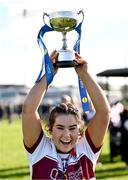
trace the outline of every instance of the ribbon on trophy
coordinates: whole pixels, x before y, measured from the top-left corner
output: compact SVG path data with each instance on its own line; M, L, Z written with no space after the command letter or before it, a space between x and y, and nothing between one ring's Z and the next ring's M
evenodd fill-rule
M43 37L46 32L49 32L54 30L54 29L50 27L46 24L40 29L40 30L38 34L37 39L39 46L42 51L44 51L44 57L42 59L42 66L40 72L36 81L37 84L41 79L43 74L43 70L45 66L45 72L48 86L51 82L52 82L54 74L53 73L53 65L50 58L48 51L43 41Z
M40 49L44 52L44 57L42 59L42 66L40 72L36 81L37 84L41 79L43 75L43 71L45 67L45 73L48 86L51 82L52 82L54 74L53 73L53 65L47 49L43 41L43 37L46 32L54 31L55 30L51 27L49 27L46 23L40 30L38 34L37 39ZM90 106L89 105L88 96L87 91L83 84L83 83L79 77L78 76L79 85L79 89L80 95L82 106L84 112L89 111ZM78 38L75 44L73 49L74 49L75 52L80 53L80 47L81 33L81 29L83 21L81 22L80 22L78 26L74 27L74 29L78 34Z
M78 77L79 89L81 101L83 110L84 112L89 111L90 107L89 104L87 91L83 84L82 80L79 78L79 75ZM78 34L78 38L75 44L73 49L75 49L73 50L80 54L80 47L81 33L81 29L83 21L82 22L81 21L77 27L75 27L75 30Z

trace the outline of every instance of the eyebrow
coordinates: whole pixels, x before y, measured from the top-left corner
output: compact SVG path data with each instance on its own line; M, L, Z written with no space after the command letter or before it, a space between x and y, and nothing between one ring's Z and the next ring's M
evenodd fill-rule
M74 124L69 126L70 128L75 127L77 127L77 124ZM66 127L63 125L57 124L56 127Z

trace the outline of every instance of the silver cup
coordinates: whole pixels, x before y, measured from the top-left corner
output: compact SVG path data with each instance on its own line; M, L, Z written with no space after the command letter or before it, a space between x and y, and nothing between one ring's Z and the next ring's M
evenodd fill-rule
M78 64L77 63L75 60L75 58L74 51L69 49L68 49L66 36L67 32L74 30L78 23L78 15L82 14L82 18L84 19L84 14L82 10L76 13L72 11L61 11L53 12L49 14L45 13L43 14L43 18L44 24L46 24L45 17L47 16L49 19L49 23L50 25L55 31L60 32L62 33L63 37L62 42L63 40L63 44L62 47L58 52L59 54L57 62L55 65L56 66L60 68L63 68L72 67Z

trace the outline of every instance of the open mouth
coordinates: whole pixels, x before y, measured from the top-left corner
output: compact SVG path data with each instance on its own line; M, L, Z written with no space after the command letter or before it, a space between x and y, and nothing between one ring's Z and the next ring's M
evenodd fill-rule
M70 141L64 141L60 140L61 143L65 145L68 145L72 142Z

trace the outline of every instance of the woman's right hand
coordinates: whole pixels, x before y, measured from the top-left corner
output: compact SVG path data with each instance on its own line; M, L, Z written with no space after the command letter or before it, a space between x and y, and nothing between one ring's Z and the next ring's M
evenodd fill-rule
M55 66L54 65L57 61L58 60L58 56L59 54L57 50L56 50L52 51L52 53L50 55L53 65L54 71L54 76L57 72L58 68Z

